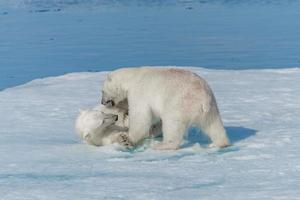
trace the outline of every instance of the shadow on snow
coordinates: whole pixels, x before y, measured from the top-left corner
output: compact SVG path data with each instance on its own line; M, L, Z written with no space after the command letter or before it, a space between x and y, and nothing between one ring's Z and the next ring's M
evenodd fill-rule
M230 127L225 127L228 137L231 142L231 144L233 144L242 140L248 139L247 138L255 135L257 131L253 129L240 126L228 126ZM207 145L211 143L210 139L205 135L198 129L194 128L191 128L188 133L187 140L189 141L189 145L196 143Z

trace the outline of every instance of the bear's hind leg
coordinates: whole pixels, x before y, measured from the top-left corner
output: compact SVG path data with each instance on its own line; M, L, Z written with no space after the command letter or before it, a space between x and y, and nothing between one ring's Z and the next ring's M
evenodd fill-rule
M200 127L204 133L208 135L212 142L213 143L208 146L212 147L219 147L221 148L226 147L230 145L230 143L225 130L222 122L219 115L217 117L210 120L206 121L206 123L202 123Z
M159 150L178 150L181 144L187 128L186 123L184 123L179 120L172 120L168 119L162 121L163 137L163 142L160 143L154 146L154 149Z
M130 141L133 145L137 145L140 142L145 138L149 136L149 131L152 124L151 123L151 113L146 110L147 109L143 109L135 110L138 109L138 106L129 110L129 130L128 132ZM141 107L139 108L145 108L145 106Z

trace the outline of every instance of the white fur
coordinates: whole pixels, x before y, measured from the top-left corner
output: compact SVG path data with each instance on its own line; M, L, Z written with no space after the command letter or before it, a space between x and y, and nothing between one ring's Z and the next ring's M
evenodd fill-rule
M109 109L101 105L102 106L97 106L93 108L81 110L79 115L76 120L75 124L75 128L80 137L89 144L97 146L108 145L114 143L119 142L121 134L126 134L127 135L126 131L128 128L128 117L125 116L125 112L119 109L115 108ZM115 115L118 115L118 120L116 121Z
M87 142L88 144L98 146L108 145L114 143L118 143L126 146L130 145L127 132L129 124L129 119L127 115L127 109L115 108L107 108L102 105L100 105L93 108L81 110L79 115L76 120L75 124L75 128L81 139ZM156 136L161 134L161 124L162 123L158 122L151 127L150 134L152 136ZM118 120L116 121L114 117L116 115L118 115Z
M155 148L159 149L178 149L189 126L196 126L200 128L209 136L212 141L214 146L224 147L230 144L226 134L218 109L216 101L212 91L204 79L195 74L185 70L177 69L166 69L143 67L141 68L124 68L111 72L104 83L102 94L102 101L104 104L109 101L113 101L117 105L126 99L128 100L129 112L129 137L132 143L136 144L149 135L149 131L152 124L161 119L163 132L163 142Z

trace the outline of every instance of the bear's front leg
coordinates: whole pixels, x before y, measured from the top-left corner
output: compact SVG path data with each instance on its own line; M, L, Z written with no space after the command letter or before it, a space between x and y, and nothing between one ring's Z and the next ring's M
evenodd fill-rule
M146 105L133 105L132 107L130 100L129 102L129 129L128 134L129 132L129 138L133 145L137 145L145 138L149 136L149 131L151 127L152 123L152 117L151 113Z

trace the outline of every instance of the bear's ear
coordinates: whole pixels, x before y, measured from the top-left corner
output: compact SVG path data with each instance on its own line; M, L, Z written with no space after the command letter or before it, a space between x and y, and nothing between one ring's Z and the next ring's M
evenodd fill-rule
M111 75L112 74L108 74L107 77L107 81L111 81L112 80Z

